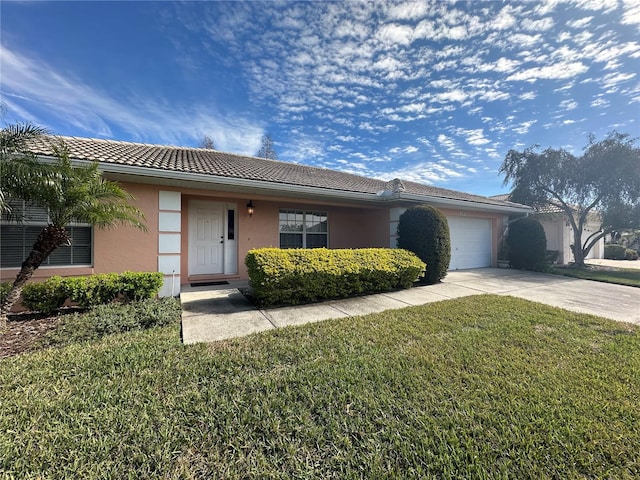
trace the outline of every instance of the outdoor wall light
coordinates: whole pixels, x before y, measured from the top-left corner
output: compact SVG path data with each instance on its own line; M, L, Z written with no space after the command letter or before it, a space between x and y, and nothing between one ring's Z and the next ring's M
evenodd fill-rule
M250 217L252 216L255 210L255 208L252 202L252 200L251 200L247 203L246 208L247 212Z

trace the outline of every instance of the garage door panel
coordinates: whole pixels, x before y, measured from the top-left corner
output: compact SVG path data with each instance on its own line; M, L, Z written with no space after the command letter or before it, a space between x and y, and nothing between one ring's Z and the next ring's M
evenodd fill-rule
M451 270L465 269L487 267L491 266L492 237L491 233L491 221L488 219L484 219L461 217L447 217L450 232L451 242L451 260L449 268Z

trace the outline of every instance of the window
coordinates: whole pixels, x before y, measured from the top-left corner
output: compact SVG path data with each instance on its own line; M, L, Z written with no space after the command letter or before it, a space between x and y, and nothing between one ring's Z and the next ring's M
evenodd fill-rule
M315 248L328 247L328 231L327 212L294 210L281 210L279 216L280 248Z
M230 240L234 240L235 238L235 210L228 210L227 213L227 239Z
M0 268L19 267L30 252L42 227L48 224L48 215L46 210L24 205L22 201L11 201L12 213L23 218L23 222L21 224L2 219L0 226ZM92 265L92 227L84 224L71 224L65 229L72 240L72 245L58 247L42 264L42 266Z

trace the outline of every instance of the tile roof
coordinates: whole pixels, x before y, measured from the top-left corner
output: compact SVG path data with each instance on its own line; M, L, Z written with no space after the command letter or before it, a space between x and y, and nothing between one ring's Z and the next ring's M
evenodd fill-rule
M534 207L536 213L544 214L555 213L560 213L564 212L562 209L554 205L547 204L542 206ZM488 198L504 201L509 201L510 194L502 194L500 195L493 195Z
M506 207L523 207L521 205L499 200L397 179L388 182L333 170L286 162L221 152L216 150L198 148L156 145L110 140L60 136L54 137L42 137L28 147L31 152L38 155L52 155L51 143L59 139L63 140L69 149L71 159L94 161L106 164L140 167L173 172L195 173L214 176L298 186L376 195L383 191L471 202Z

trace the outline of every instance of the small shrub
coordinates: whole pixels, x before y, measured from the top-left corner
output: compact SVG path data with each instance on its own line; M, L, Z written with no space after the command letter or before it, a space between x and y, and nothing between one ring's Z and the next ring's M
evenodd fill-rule
M604 250L604 259L620 260L625 260L626 249L624 246L618 245L605 245Z
M446 217L439 209L426 205L423 205L407 209L400 217L397 232L398 238L397 243L398 247L415 253L426 265L426 273L420 282L430 284L437 283L445 277L449 267L451 255L450 236L448 224Z
M11 288L13 283L11 282L1 282L0 285L0 304L3 304Z
M156 295L162 286L163 282L163 274L159 272L134 272L128 271L119 275L119 293L123 296L125 300L132 301L137 301L150 298Z
M289 249L263 248L249 251L245 259L254 296L261 305L293 304L379 292L410 287L424 270L425 266L414 254L405 250L377 248L348 250L310 249Z
M546 237L542 226L539 221L532 217L524 217L512 223L509 230L509 235L507 241L509 248L510 256L509 260L513 268L523 269L537 271L541 271L545 269L546 248Z
M625 252L625 259L628 260L638 260L639 256L637 251L632 249L626 249Z
M64 283L69 299L74 303L83 308L87 308L112 302L117 298L120 290L119 275L114 273L108 274L98 274L80 277L70 277L65 279Z
M47 314L53 313L63 305L68 297L68 293L64 285L64 279L58 276L54 276L41 283L29 283L25 285L22 291L22 302L24 306L30 310L41 312Z

